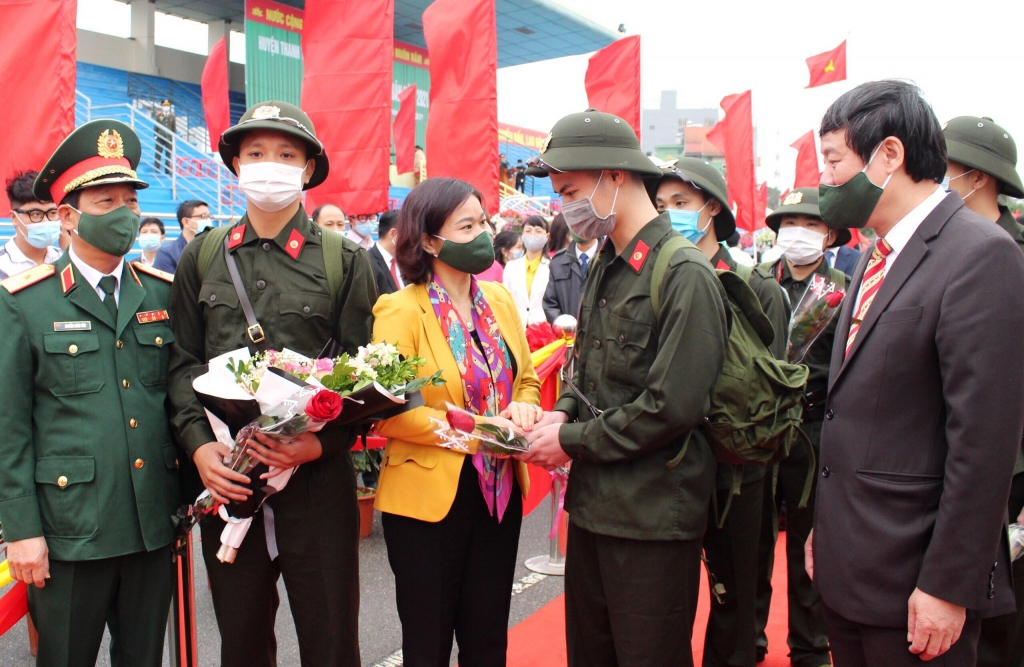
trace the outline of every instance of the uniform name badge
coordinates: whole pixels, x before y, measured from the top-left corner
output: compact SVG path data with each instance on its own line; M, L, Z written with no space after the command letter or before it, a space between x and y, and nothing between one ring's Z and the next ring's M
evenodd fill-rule
M139 323L143 324L161 321L168 320L169 316L167 310L154 310L156 311L137 312L136 316Z
M54 322L53 327L55 332L70 332L89 331L92 329L92 325L91 321L68 321L66 322Z

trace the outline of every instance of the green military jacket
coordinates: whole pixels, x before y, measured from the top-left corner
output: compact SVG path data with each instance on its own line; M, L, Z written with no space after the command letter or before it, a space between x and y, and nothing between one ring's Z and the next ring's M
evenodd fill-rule
M645 540L699 540L705 531L710 498L715 484L716 463L710 447L698 429L710 408L710 394L723 364L728 328L724 290L708 260L696 248L678 250L663 277L661 315L656 315L650 300L651 278L660 247L675 235L666 212L648 223L618 256L612 243L606 242L589 268L579 319L576 341L578 364L574 384L603 413L596 419L572 392L565 392L554 408L579 421L561 426L559 434L562 447L573 459L566 503L572 523L594 533ZM686 448L678 465L668 465Z
M344 282L335 299L329 289L321 240L322 230L311 222L302 207L274 239L259 239L245 216L228 236L243 284L257 319L263 328L269 349L287 349L316 358L332 338L351 353L370 342L373 322L372 308L378 294L367 252L347 239L343 241ZM195 398L191 383L192 369L225 352L248 346L253 353L258 349L247 339L247 323L221 251L216 254L201 281L198 268L199 249L207 235L199 235L185 247L178 264L170 301L171 324L177 341L171 352L169 396L174 409L173 423L181 444L190 457L200 445L216 440L202 407ZM351 447L354 430L338 429L321 433L325 457Z
M787 357L787 338L790 315L790 302L773 275L757 267L752 267L752 272L748 284L756 295L765 314L772 324L775 334L773 343L769 350L776 359L783 360ZM737 263L726 248L719 246L719 251L711 258L711 263L715 269L737 272Z
M66 253L54 264L29 270L42 279L26 286L17 285L18 276L4 282L9 289L0 289L0 379L0 519L8 542L44 535L52 559L74 561L107 558L165 547L172 541L171 517L179 504L177 451L172 442L166 407L168 353L174 337L166 312L170 292L169 275L125 263L121 279L117 323Z

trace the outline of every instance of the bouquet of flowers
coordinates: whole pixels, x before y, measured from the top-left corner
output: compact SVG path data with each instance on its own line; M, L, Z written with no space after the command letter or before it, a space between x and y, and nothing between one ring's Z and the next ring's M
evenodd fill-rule
M273 351L252 356L243 348L216 358L193 374L193 389L205 409L217 439L231 448L224 462L226 466L249 477L255 492L244 502L231 502L227 507L215 501L207 490L195 502L198 512L217 512L226 523L218 558L224 562L232 562L255 514L269 496L285 488L295 468L279 469L260 464L252 455L250 443L257 433L267 434L284 443L306 432L382 419L423 404L418 390L429 384L443 384L439 373L417 379L417 370L425 361L420 358L404 359L393 345L382 343L359 348L355 356L344 354L336 358L310 359L289 350Z
M845 290L834 282L819 274L815 274L793 312L790 323L789 334L788 361L794 364L802 363L814 341L826 329L838 312L845 295Z
M508 458L517 453L529 451L529 447L524 432L502 418L499 423L484 421L477 421L475 414L446 402L446 422L432 417L431 421L438 427L435 431L443 447L470 454L469 442L474 439L498 458Z

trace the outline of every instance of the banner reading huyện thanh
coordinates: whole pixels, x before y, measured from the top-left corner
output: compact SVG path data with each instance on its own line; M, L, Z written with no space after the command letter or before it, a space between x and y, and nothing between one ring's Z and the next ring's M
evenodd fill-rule
M246 93L247 107L266 100L279 100L299 105L303 78L303 62L301 40L304 18L304 12L270 0L245 0L246 68Z

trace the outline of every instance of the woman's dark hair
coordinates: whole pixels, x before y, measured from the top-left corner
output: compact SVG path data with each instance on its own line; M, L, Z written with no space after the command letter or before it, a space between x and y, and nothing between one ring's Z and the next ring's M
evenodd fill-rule
M545 232L549 232L549 226L547 221L541 216L537 215L533 215L526 218L523 222L523 228L530 226L542 228Z
M428 178L415 187L406 198L399 213L397 225L396 260L403 279L407 283L425 284L431 277L432 256L423 249L423 235L436 236L446 221L469 197L474 196L483 203L482 194L467 182L451 178Z
M905 151L905 171L916 183L930 179L940 183L946 174L947 160L945 139L937 117L917 86L912 83L894 80L884 80L862 84L842 95L830 106L822 119L819 137L845 128L847 145L867 164L873 151L886 137L894 136L903 143Z
M494 240L495 256L498 262L504 267L506 262L502 250L510 250L517 245L521 238L519 233L510 230L506 230L499 233Z
M549 254L553 254L567 247L569 242L569 237L567 224L563 215L559 212L554 218L551 224L547 251Z

